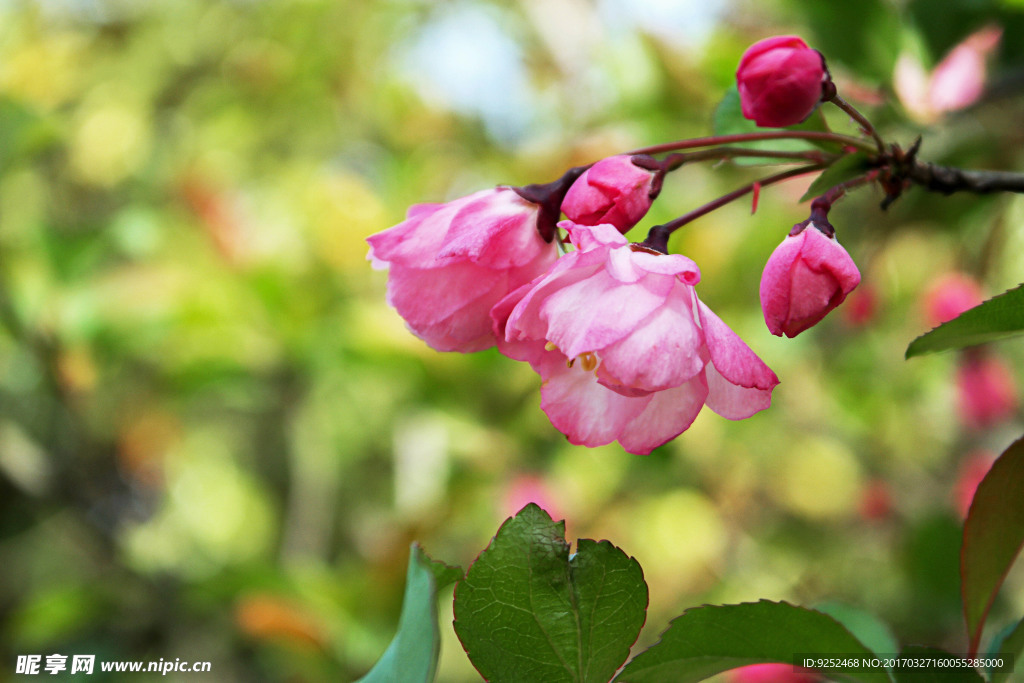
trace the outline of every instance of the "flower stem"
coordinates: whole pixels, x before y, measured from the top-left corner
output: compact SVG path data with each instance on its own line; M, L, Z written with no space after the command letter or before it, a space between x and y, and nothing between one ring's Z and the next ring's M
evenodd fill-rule
M1024 193L1024 174L1004 171L969 170L939 165L915 160L906 175L908 179L928 190L948 195L960 191L982 194L998 192L1007 192Z
M885 145L877 131L868 119L849 103L837 94L829 100L852 118L860 125L864 132L871 136L875 143L879 154L885 154Z
M776 140L799 139L816 141L831 142L845 146L851 146L867 152L876 152L875 147L865 140L859 138L830 132L816 131L773 131L714 136L682 140L641 148L627 153L632 155L643 154L657 154L682 150L768 140Z
M667 246L669 236L677 229L751 192L758 187L764 187L791 178L822 170L825 166L821 164L813 164L781 172L750 183L699 207L667 223L652 227L642 245L662 253L668 253Z

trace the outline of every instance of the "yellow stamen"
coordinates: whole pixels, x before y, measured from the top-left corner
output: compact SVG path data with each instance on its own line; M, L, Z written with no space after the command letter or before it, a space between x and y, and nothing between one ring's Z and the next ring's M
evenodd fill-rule
M557 345L550 341L548 341L545 345L545 347L544 347L546 351L553 351L557 349Z
M585 352L579 356L584 370L588 372L595 370L598 365L598 358L591 352Z

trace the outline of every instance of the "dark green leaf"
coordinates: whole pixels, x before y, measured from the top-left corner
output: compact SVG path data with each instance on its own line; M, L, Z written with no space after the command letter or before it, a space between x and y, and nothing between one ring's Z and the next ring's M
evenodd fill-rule
M914 646L909 646L902 651L900 659L909 660L907 666L894 666L893 675L896 683L983 683L983 679L974 668L966 666L961 667L938 664L933 667L926 667L918 665L922 660L929 659L943 661L957 658L956 656L937 648ZM910 663L916 664L911 667Z
M712 127L715 135L725 135L788 130L822 131L826 130L821 112L816 111L803 123L784 129L771 129L760 127L743 116L738 89L733 85L726 93L713 114ZM772 140L742 143L744 148L786 151L805 151L817 149L816 145L809 141L795 139L793 140ZM768 157L737 157L732 160L735 164L744 165L778 164L780 160ZM833 149L836 147L825 142L823 146Z
M986 658L1003 658L1005 662L1011 657L1017 664L1024 653L1024 618L1016 624L1012 624L994 637ZM1002 683L1008 679L1010 672L1008 668L991 671L990 683Z
M429 683L434 680L440 647L437 607L437 592L461 577L461 570L429 558L415 542L411 548L402 610L398 631L391 643L373 669L356 683L390 683L396 681L415 683Z
M555 523L538 505L530 504L503 524L489 546L473 564L455 591L455 630L475 667L489 681L607 682L627 657L645 619L648 595L640 564L607 541L579 540L576 553L570 557L568 544L564 541L564 522Z
M842 624L863 644L870 650L877 654L891 654L899 652L899 646L898 642L887 625L872 614L839 602L830 602L814 606L814 609L830 616Z
M699 681L726 670L753 664L774 662L792 664L799 655L815 656L844 655L852 657L871 657L873 653L831 616L790 604L763 601L755 603L699 607L688 610L674 620L659 642L633 659L616 678L616 683L683 683ZM839 680L887 683L890 679L885 670L826 669L830 675Z
M984 623L993 601L1007 573L1024 544L1024 504L1020 495L1024 488L1024 439L1020 439L1010 446L995 462L976 490L964 527L961 555L961 576L964 611L972 653L977 651Z
M941 351L976 345L1007 337L1024 333L1024 284L986 301L914 340L907 349L905 358Z
M843 157L824 170L815 180L804 194L798 201L802 202L822 194L832 187L861 175L869 168L867 155L863 153L855 153Z

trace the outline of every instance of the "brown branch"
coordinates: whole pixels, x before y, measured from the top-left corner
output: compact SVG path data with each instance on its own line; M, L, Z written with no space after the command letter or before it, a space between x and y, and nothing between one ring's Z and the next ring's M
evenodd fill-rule
M960 191L982 194L998 192L1009 192L1024 193L1024 174L1015 172L959 169L915 160L906 173L906 178L927 190L947 195Z

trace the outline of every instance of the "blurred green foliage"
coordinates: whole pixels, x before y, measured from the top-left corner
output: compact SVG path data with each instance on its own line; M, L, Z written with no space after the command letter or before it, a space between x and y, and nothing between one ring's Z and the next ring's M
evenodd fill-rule
M748 600L841 601L878 615L906 637L963 652L956 572L958 514L954 483L969 452L1001 450L1021 432L1020 416L979 433L956 423L953 355L903 361L906 343L926 330L919 297L934 276L954 268L973 273L992 295L1019 283L1024 267L1024 201L1009 197L938 197L912 191L885 214L867 191L836 206L831 218L875 301L861 320L844 308L795 341L772 338L764 328L755 295L764 260L791 225L807 217L796 182L765 190L756 216L734 204L693 224L671 244L702 266L701 296L782 378L772 409L736 424L705 413L683 437L642 459L613 446L591 450L569 446L538 409L537 381L529 369L492 351L470 356L436 354L409 334L384 301L384 275L368 268L364 237L399 221L410 203L445 200L492 185L550 180L572 165L646 144L709 133L712 113L746 44L772 33L797 32L826 54L839 83L880 101L865 107L893 139L908 144L921 132L925 159L975 167L1024 169L1022 3L999 1L818 3L807 0L707 4L708 22L643 22L631 3L373 1L11 0L0 7L0 680L12 674L18 653L95 653L100 659L209 660L216 681L351 680L365 673L385 649L398 621L409 542L416 538L433 557L466 566L506 516L531 497L567 521L569 537L609 538L642 563L651 591L647 640L687 605ZM894 59L905 48L932 64L970 31L989 22L1004 26L1003 47L992 67L993 97L926 130L904 121L889 85ZM645 225L663 222L749 180L759 171L726 166L685 168L671 178ZM442 629L441 680L477 680L450 628ZM1024 579L1012 575L990 619L993 630L1024 614ZM1024 349L1010 341L996 349L1020 370Z

